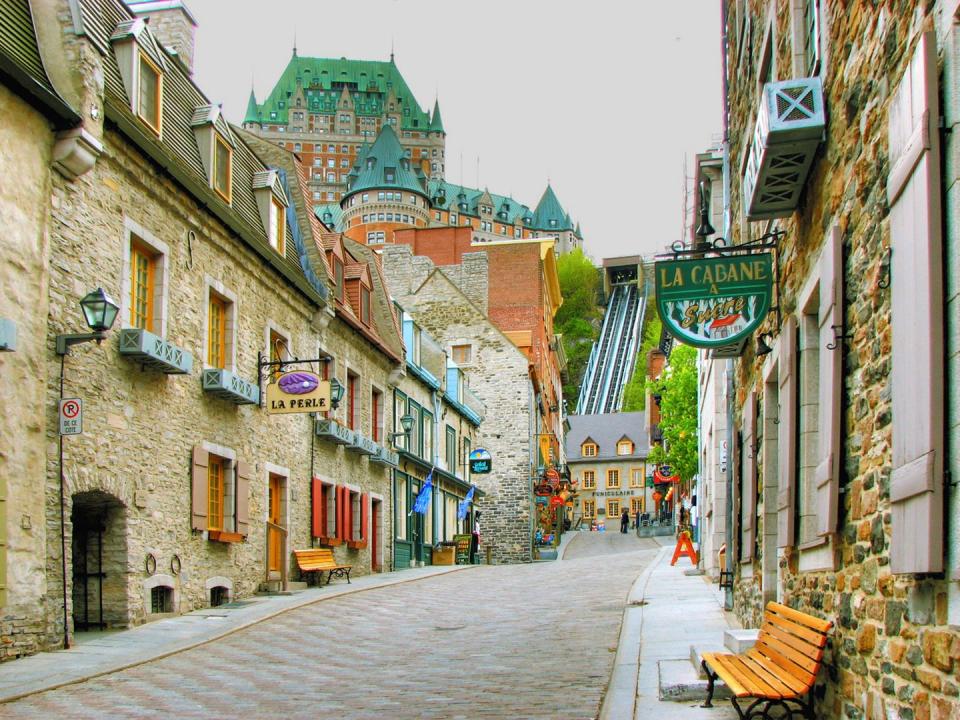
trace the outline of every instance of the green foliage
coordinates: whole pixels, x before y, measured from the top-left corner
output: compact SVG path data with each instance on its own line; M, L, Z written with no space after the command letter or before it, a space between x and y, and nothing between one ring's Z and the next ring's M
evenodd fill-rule
M676 343L667 365L659 381L650 381L651 392L661 394L661 418L660 427L663 433L665 452L662 448L651 452L649 457L652 462L668 462L682 479L691 479L698 469L697 428L697 393L698 383L696 361L697 354L694 348Z
M662 322L651 298L648 303L645 313L641 347L637 356L633 375L624 389L623 412L643 411L645 409L647 360L648 353L659 345L662 329Z
M600 276L589 257L579 248L560 257L557 262L559 281L563 302L554 320L555 333L563 335L563 345L568 362L567 371L568 381L563 388L564 397L572 409L577 402L581 383L593 344L598 337L601 312L597 299Z

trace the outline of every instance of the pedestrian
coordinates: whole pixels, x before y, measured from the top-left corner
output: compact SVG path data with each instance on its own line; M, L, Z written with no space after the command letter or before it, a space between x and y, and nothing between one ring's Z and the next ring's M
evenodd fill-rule
M634 513L633 524L633 528L635 529L639 527L639 523L640 513L638 508Z
M474 515L474 522L471 536L469 560L470 564L476 564L478 561L478 555L480 547L480 543L481 539L480 534L480 522L481 512L477 510Z
M622 513L621 517L620 530L622 534L627 534L629 525L629 511L625 508Z

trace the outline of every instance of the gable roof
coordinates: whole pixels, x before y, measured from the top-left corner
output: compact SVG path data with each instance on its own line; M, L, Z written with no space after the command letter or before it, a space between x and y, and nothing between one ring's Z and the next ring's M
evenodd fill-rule
M620 413L568 416L570 427L565 442L568 461L629 460L644 459L649 453L649 440L646 428L646 412L625 412ZM634 453L627 455L617 455L616 450L617 443L624 439L630 439L634 444ZM581 453L582 444L590 440L598 445L597 457L584 457Z

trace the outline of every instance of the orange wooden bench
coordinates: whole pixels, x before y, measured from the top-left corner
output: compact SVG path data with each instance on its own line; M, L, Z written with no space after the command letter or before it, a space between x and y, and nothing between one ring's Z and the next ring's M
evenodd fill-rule
M727 685L733 696L731 700L740 718L769 717L770 708L778 706L788 713L796 712L790 704L798 706L804 717L814 720L812 690L821 665L828 634L833 623L771 601L767 606L757 641L754 647L741 654L703 653L702 664L708 678L708 695L703 707L711 707L715 681L718 677ZM737 699L756 698L744 709L740 708Z
M294 552L300 572L305 573L318 572L318 584L322 584L324 570L328 573L327 584L328 586L333 576L346 577L349 585L352 565L340 565L335 562L332 549L327 548L316 548L304 550L295 550Z

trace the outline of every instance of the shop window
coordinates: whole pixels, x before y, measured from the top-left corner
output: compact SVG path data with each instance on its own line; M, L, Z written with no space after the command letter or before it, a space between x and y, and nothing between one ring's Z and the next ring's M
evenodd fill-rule
M596 483L595 471L591 470L583 471L583 490L591 489L595 489Z
M584 518L595 518L595 500L589 499L584 499L582 507L582 514Z
M620 473L618 469L608 469L606 475L606 485L608 489L615 489L620 488Z

